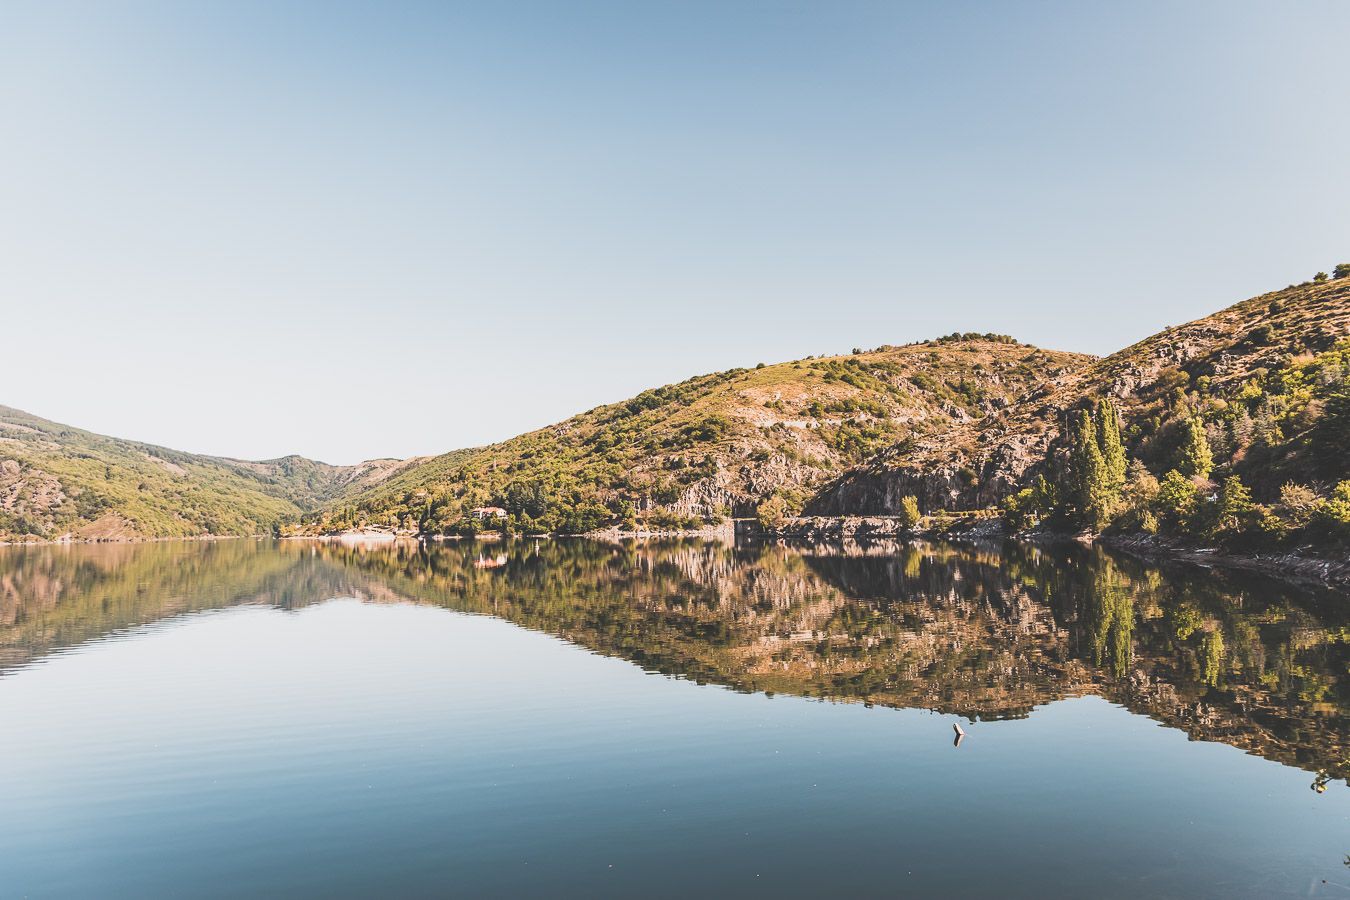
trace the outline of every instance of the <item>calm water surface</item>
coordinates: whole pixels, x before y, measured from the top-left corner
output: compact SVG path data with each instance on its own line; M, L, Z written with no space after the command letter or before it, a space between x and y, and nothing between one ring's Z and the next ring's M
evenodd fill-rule
M1096 551L927 545L862 548L740 548L692 542L619 547L580 541L385 547L239 542L0 549L0 897L324 896L767 896L1350 897L1350 686L1350 598L1190 568L1154 568ZM968 733L954 746L954 721Z

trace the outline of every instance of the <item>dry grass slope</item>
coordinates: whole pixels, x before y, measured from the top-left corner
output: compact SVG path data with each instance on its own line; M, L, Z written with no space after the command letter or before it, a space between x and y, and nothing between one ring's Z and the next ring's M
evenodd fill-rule
M1089 356L1041 350L988 334L722 372L647 391L625 402L599 407L557 424L487 447L451 453L409 468L371 490L350 495L307 520L306 528L327 531L373 525L430 533L471 530L473 508L495 505L509 511L508 527L525 531L582 532L604 526L642 521L647 527L688 527L730 515L749 515L770 498L794 512L829 478L896 442L942 442L953 432L1006 410L1027 394L1090 363Z

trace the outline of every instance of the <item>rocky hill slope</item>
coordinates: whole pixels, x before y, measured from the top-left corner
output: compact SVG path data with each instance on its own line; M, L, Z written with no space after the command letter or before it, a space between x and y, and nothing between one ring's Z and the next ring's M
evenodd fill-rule
M350 495L305 521L307 531L330 531L372 525L429 533L473 530L475 508L504 509L506 519L489 521L516 530L576 533L616 524L654 528L686 528L729 515L753 515L767 503L787 514L797 511L828 480L886 447L942 445L955 430L963 432L1072 376L1091 362L1090 356L1037 349L998 335L956 335L936 341L721 372L644 392L628 401L595 408L558 424L487 447L450 453L408 468L374 488Z
M266 533L344 492L380 482L406 464L396 460L373 460L353 466L334 466L293 455L260 463L191 454L139 442L108 437L50 421L0 405L0 540L117 539Z
M1088 408L1097 398L1110 398L1120 413L1127 452L1159 477L1171 467L1190 421L1201 423L1214 457L1213 479L1238 474L1259 500L1274 501L1285 483L1310 484L1324 495L1350 474L1350 421L1347 417L1350 376L1350 274L1334 279L1325 278L1254 297L1205 318L1168 329L1089 365L1063 368L1021 402L994 416L959 424L947 432L898 443L842 475L808 504L813 515L884 515L898 512L904 496L914 495L925 512L993 506L1040 472L1055 478L1055 455L1063 452L1066 421L1072 410Z

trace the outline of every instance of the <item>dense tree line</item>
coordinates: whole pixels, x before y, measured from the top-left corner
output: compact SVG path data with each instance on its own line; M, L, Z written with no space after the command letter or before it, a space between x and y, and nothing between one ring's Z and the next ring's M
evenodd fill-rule
M1344 340L1331 349L1273 372L1260 372L1227 398L1211 394L1204 377L1177 386L1167 416L1132 428L1140 454L1127 453L1119 409L1110 398L1070 412L1064 444L1054 448L1033 483L1005 499L1001 508L1010 530L1021 531L1039 527L1110 532L1142 532L1219 544L1238 551L1312 545L1333 547L1350 541L1350 343Z

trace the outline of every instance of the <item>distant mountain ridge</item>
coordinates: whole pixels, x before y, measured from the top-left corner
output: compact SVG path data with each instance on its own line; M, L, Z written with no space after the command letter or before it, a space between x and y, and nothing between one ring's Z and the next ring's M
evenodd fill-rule
M108 437L50 421L13 408L0 406L0 539L14 540L163 538L268 533L346 491L370 486L415 461L373 460L350 466L336 466L296 456L257 462L187 453L137 441Z

